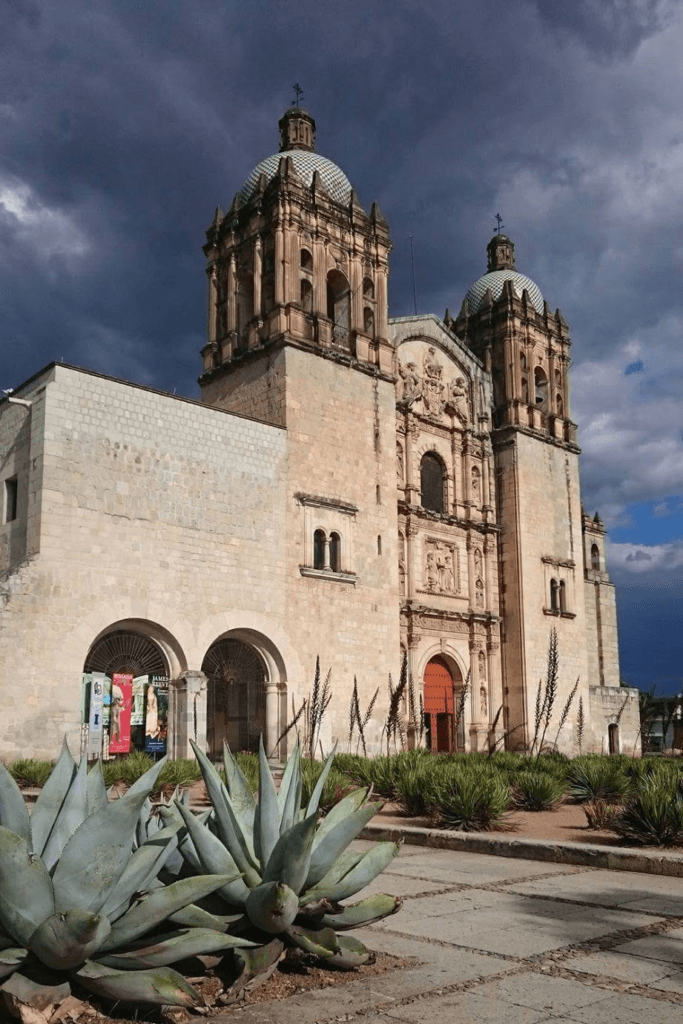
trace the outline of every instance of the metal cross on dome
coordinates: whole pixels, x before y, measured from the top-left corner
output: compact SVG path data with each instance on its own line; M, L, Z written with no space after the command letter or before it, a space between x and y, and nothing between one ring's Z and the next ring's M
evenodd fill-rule
M497 222L497 234L500 234L504 226L502 222L502 218L500 214L498 212L495 216L495 218Z
M303 91L300 86L298 82L293 86L295 96L294 105L298 107L301 99L303 98Z

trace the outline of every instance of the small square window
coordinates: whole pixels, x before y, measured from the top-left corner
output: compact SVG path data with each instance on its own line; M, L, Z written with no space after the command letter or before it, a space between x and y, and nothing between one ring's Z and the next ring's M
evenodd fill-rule
M18 491L17 478L15 477L5 481L4 522L8 523L17 519L18 501Z

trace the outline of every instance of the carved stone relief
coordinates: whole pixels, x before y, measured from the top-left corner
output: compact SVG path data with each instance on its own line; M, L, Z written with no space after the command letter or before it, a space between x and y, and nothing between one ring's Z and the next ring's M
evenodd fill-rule
M464 378L458 377L449 387L448 399L446 405L446 411L460 419L462 423L466 423L469 419L469 406Z
M423 359L423 381L422 396L424 412L428 415L438 417L443 413L445 406L444 392L445 386L442 381L443 368L436 358L435 348L430 347Z
M459 592L459 578L458 551L456 546L433 538L425 539L424 552L423 577L423 588L432 593L454 594Z
M414 616L412 622L417 626L422 629L432 630L441 633L445 632L469 635L470 631L470 627L467 622L460 620L453 620L437 618L432 618L428 616Z

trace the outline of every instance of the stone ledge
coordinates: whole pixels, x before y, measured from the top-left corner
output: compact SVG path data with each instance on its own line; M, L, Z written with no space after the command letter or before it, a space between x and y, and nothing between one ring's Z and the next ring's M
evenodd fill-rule
M581 865L605 869L648 873L673 877L683 877L683 856L658 854L649 852L638 852L622 847L606 847L595 845L569 842L561 843L545 840L510 839L488 836L481 833L468 833L412 826L386 825L371 825L365 827L359 837L363 839L395 841L400 838L410 845L541 861L563 864Z

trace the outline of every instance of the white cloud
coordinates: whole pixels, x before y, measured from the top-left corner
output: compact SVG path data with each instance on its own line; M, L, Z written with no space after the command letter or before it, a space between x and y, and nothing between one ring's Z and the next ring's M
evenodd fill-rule
M627 543L613 543L608 540L607 545L608 562L610 569L639 575L648 573L663 572L669 572L680 569L683 565L683 542L679 542L657 545L647 545Z
M52 208L41 202L29 185L17 180L0 179L0 205L4 210L4 218L0 210L0 227L3 221L11 228L15 241L44 257L81 257L87 254L91 245L74 217L56 208Z

